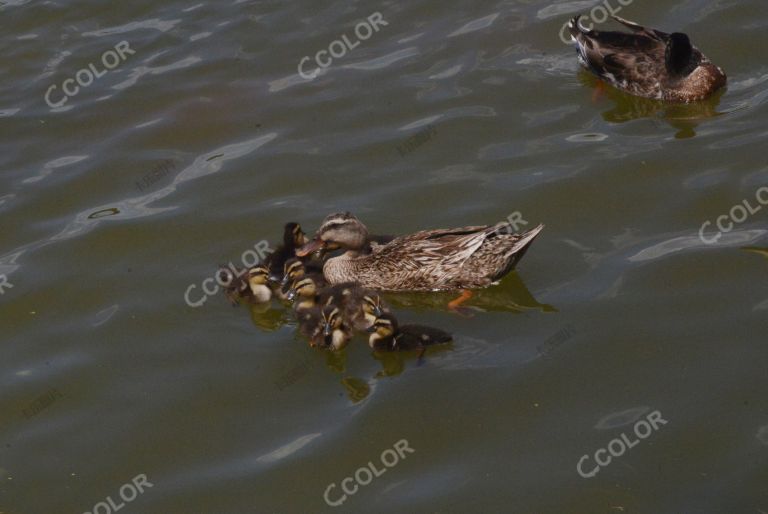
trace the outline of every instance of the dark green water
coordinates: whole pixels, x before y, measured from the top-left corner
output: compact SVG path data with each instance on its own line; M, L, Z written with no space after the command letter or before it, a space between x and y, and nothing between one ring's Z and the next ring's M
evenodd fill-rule
M512 513L765 514L768 510L768 351L765 334L768 305L768 208L757 197L768 184L768 66L764 58L768 5L758 0L636 0L618 14L664 30L682 30L730 76L727 92L700 106L667 107L596 89L594 80L578 70L574 52L557 38L564 21L598 4L587 1L399 2L262 1L218 3L122 2L0 1L0 220L0 421L0 514L85 513L110 497L119 505L121 487L142 474L150 484L119 513L495 512ZM548 225L513 275L476 297L471 319L445 311L450 296L391 296L401 320L439 326L455 335L453 347L428 354L420 366L414 357L375 358L361 339L337 357L310 350L280 312L232 308L220 294L196 308L186 305L184 292L264 239L278 240L283 222L296 220L312 231L326 213L352 210L376 233L391 233L497 222L518 211L530 224ZM298 65L344 35L354 43L355 25L378 12L385 23L310 81L297 75ZM386 471L333 508L323 499L342 497L341 482L369 462ZM99 76L54 110L46 103L62 102L64 82L92 64ZM700 239L716 239L718 216L726 228L745 200L753 211L710 244ZM402 439L409 445L390 469L381 464ZM620 455L598 468L594 452L610 447ZM655 431L637 439L657 410Z

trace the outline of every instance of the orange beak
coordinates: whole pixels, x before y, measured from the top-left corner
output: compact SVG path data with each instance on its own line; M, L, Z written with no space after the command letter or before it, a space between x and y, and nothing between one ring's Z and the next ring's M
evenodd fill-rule
M300 248L296 249L296 255L299 257L304 257L310 254L323 247L324 247L325 243L323 240L315 239Z

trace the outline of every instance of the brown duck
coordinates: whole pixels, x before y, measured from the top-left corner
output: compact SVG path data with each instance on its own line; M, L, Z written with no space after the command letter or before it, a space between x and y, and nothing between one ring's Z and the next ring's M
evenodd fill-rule
M689 103L705 99L727 84L727 78L722 69L714 65L699 49L692 45L687 35L679 32L669 34L655 29L647 28L616 16L611 16L618 22L629 28L632 32L586 30L579 23L579 15L568 22L571 38L577 49L579 62L590 71L615 87L632 95L672 102Z
M298 256L306 255L319 249L325 250L344 249L344 254L327 259L322 272L330 284L357 282L364 288L387 291L429 291L485 288L511 271L543 228L543 224L522 234L515 234L510 223L504 222L491 226L474 226L452 229L428 230L398 237L386 244L370 246L367 227L349 212L329 215L323 222L312 241L296 251Z

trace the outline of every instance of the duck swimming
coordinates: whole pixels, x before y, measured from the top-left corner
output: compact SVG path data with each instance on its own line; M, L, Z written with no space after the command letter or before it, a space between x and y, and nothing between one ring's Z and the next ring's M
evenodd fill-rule
M379 351L396 351L425 350L427 346L452 343L452 336L448 333L439 329L420 325L399 325L395 317L390 313L379 316L368 330L371 334L369 338L369 346L373 349Z
M255 303L266 303L270 301L272 297L272 291L270 287L269 270L266 266L259 265L245 270L235 270L225 267L220 267L217 273L218 277L217 280L222 284L225 294L232 304L236 305L241 298L249 300Z
M693 45L686 34L678 32L670 34L642 26L616 16L611 16L618 22L629 28L632 32L586 30L579 23L579 15L569 22L568 28L577 49L579 62L592 73L619 89L633 95L671 102L688 103L703 100L726 85L727 78L722 69L716 66Z
M284 266L288 260L294 258L296 249L305 245L307 241L306 236L299 223L293 222L289 222L284 226L283 243L276 248L273 252L266 256L262 264L268 267L270 272L270 280L274 282L280 282L283 276Z
M383 300L376 292L367 290L352 282L343 283L332 286L321 287L313 276L304 276L294 282L293 286L286 295L287 301L295 301L294 308L297 312L304 310L331 305L338 307L346 326L359 331L364 331L372 324L376 317L384 312L389 312Z
M513 234L511 223L503 222L493 226L475 226L452 229L428 230L398 237L384 245L370 246L367 227L349 212L327 215L312 241L297 251L297 256L307 255L319 249L327 250L342 249L344 254L326 259L322 272L329 283L356 282L366 289L389 291L427 291L483 288L492 284L511 271L523 256L543 227L539 226L522 234Z

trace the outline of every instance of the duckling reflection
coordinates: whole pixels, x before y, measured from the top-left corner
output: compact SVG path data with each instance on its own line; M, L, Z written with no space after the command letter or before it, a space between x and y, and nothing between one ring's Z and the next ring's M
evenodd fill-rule
M613 88L606 87L602 81L583 69L579 74L579 80L585 85L594 89L596 98L603 94L613 103L613 107L603 112L602 116L605 121L616 123L622 123L642 118L661 119L677 130L675 137L681 139L696 136L695 129L701 124L724 114L716 110L725 91L719 91L706 100L693 103L683 104L669 103L657 100L634 96Z

